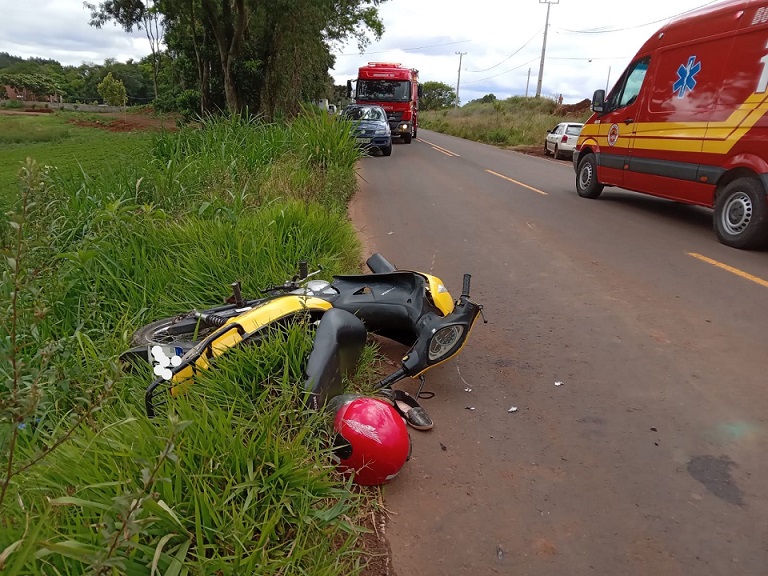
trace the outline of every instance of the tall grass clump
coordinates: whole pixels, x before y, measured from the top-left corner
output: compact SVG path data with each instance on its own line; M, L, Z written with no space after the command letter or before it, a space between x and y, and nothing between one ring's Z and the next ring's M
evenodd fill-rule
M14 496L24 505L27 516L15 515L0 537L0 546L23 542L9 558L10 573L66 574L101 573L149 574L155 570L164 574L296 574L331 575L356 573L360 558L352 546L360 530L355 523L362 500L339 481L330 465L323 413L305 413L295 381L303 376L303 357L311 349L311 339L305 329L297 328L275 336L258 349L245 349L223 357L216 370L201 377L185 396L176 400L173 412L151 421L138 412L135 395L125 392L94 416L94 425L85 427L70 441L48 457L46 465L25 471ZM31 535L35 545L25 546ZM28 517L41 519L30 525ZM127 379L140 386L141 379Z
M228 295L230 282L240 280L247 295L292 276L300 259L324 267L327 274L351 272L359 266L359 244L342 208L354 188L353 146L317 151L318 138L307 131L346 129L311 118L295 125L267 125L254 120L236 118L204 121L199 126L155 137L149 148L123 162L95 171L25 163L20 188L1 237L0 302L6 321L0 333L0 574L355 574L364 561L357 550L359 497L354 497L330 465L324 416L304 411L300 391L312 333L309 326L277 334L258 347L227 355L162 417L150 421L143 413L142 393L153 377L148 370L123 373L116 359L130 344L131 332L149 321L196 307L215 305ZM286 173L301 165L305 181Z
M527 98L516 96L506 100L489 103L474 103L448 110L423 112L420 116L420 122L424 128L471 140L505 147L543 144L547 130L564 121L583 122L589 117L589 112L579 114L575 117L563 115L559 110L557 103L552 98Z
M304 114L289 124L266 123L258 117L234 115L226 119L204 118L197 124L186 127L178 134L167 133L156 136L152 150L155 169L154 187L171 205L161 207L168 208L190 200L190 195L198 194L197 201L214 211L227 203L252 208L275 199L296 199L305 202L319 202L332 209L343 210L354 189L349 177L360 154L353 144L348 123L336 121L327 115L307 109ZM153 186L148 186L138 200L149 201Z

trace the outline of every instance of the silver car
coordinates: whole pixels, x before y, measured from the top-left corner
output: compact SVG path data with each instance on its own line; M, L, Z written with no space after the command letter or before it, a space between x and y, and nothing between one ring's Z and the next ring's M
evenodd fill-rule
M545 155L553 154L556 159L564 159L572 156L580 134L583 124L579 123L564 122L559 124L551 130L549 130L545 140Z

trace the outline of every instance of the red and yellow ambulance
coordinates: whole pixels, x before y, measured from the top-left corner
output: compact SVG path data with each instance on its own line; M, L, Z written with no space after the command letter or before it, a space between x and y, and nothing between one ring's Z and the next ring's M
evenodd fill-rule
M574 156L577 193L584 198L597 198L606 186L619 186L630 190L714 209L713 222L716 234L722 243L739 248L754 248L768 244L768 36L768 0L726 0L683 15L667 24L645 43L607 96L602 89L595 92L592 102L593 115L583 127Z

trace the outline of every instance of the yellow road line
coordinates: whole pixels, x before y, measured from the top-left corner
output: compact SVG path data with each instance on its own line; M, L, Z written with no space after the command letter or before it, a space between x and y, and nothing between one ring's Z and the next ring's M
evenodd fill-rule
M445 155L451 157L455 157L456 155L441 149L434 146L431 146L434 150L444 154Z
M699 260L729 272L735 275L760 285L764 287L768 288L768 281L765 280L733 267L697 253L687 252L688 255Z
M442 152L447 155L456 157L460 157L460 155L440 146L425 140L421 138L416 139L427 144L428 144L434 148L435 149Z
M548 193L515 180L501 174L495 172L491 170L486 169L486 172L496 176L514 183L520 186L533 191L539 194L544 195L548 195Z

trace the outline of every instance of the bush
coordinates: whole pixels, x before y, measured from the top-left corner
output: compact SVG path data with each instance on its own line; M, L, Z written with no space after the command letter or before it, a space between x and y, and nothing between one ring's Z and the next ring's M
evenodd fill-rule
M4 102L0 105L4 108L13 109L19 109L23 108L23 104L20 101L16 100L8 100Z
M199 90L186 89L175 98L175 110L181 114L184 119L190 120L198 116L200 112L201 95Z
M502 146L535 145L543 144L547 129L565 120L576 121L586 120L590 113L585 111L582 119L557 115L557 102L550 98L528 98L517 96L504 100L497 100L486 103L475 101L460 108L437 112L425 112L420 115L420 122L424 128L476 141Z

